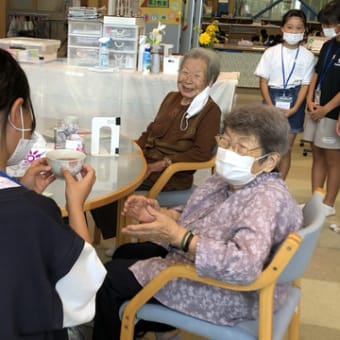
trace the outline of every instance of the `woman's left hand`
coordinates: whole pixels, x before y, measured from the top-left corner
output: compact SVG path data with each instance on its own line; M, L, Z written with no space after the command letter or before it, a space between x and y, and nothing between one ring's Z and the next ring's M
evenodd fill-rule
M56 179L55 175L52 173L51 168L48 164L46 158L42 157L33 161L22 178L21 183L30 189L36 191L37 193L41 193L45 190L48 185Z
M147 170L145 175L145 179L149 177L150 174L156 172L160 172L164 170L165 166L165 163L162 159L161 161L157 161L152 163L148 163L147 166Z
M169 243L173 245L179 245L186 228L184 228L177 224L174 220L163 213L154 209L148 205L147 209L149 214L153 216L154 220L149 223L135 224L127 225L122 231L124 234L136 237L158 242Z
M159 203L154 199L150 199L144 196L138 195L131 195L126 201L122 210L122 215L127 216L134 218L140 222L144 223L148 223L154 221L154 217L150 214L147 208L150 206L159 211L160 209Z

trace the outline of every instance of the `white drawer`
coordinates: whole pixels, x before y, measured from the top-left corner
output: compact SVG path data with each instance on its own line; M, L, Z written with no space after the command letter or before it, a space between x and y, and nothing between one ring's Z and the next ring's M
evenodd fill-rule
M109 49L114 51L121 52L135 52L136 50L136 41L112 40L109 44Z
M113 39L137 39L138 36L137 27L128 27L116 26L108 26L104 25L103 31L103 35L108 37L109 36Z
M85 66L93 66L98 65L99 61L99 49L97 48L92 48L72 47L68 47L68 53L67 57L68 63L72 65Z
M68 44L71 46L80 46L95 47L99 47L99 37L93 36L72 35L69 35L69 37Z
M102 34L102 24L100 23L87 22L75 21L68 21L68 26L69 34L94 35L100 37Z
M135 54L122 53L118 53L110 52L109 55L109 60L110 66L117 67L121 69L131 69L135 70L136 68L136 58Z

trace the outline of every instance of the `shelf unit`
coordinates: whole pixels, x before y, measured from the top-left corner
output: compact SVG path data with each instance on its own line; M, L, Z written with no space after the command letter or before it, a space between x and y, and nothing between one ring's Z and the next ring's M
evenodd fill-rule
M110 37L111 39L108 45L109 55L109 67L117 67L120 69L125 69L136 70L137 66L139 35L146 33L145 32L145 23L143 18L122 17L104 16L103 27L103 37Z
M102 35L102 21L76 20L72 20L74 19L68 21L68 47L67 58L68 64L78 66L85 66L89 67L98 65L99 55L99 39Z

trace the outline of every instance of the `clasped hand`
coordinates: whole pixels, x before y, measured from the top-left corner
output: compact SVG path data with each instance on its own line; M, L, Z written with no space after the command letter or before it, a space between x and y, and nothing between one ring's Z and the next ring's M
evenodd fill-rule
M312 119L317 121L324 117L325 117L326 113L324 107L314 102L310 103L309 102L307 106L308 112L308 113Z
M122 214L138 220L141 224L131 224L126 226L122 231L124 234L153 241L175 244L179 235L180 227L172 218L161 212L158 202L156 200L147 198L143 196L132 195L128 198L123 208Z

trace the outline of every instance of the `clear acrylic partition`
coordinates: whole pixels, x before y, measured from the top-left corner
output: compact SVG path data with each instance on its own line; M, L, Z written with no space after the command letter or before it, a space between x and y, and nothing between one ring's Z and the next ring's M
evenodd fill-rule
M120 134L134 139L138 138L155 116L164 97L171 91L177 91L177 75L154 74L144 75L139 72L125 71L106 73L94 72L84 67L71 67L63 60L40 65L22 64L29 80L33 105L37 121L37 130L45 136L50 134L53 139L53 129L59 120L69 116L79 117L79 128L90 129L92 118L98 116L121 117ZM238 82L238 72L223 72L216 83L212 86L211 94L213 98L219 105L223 113L229 112L235 88Z

